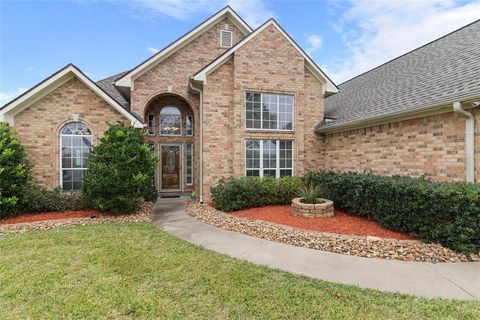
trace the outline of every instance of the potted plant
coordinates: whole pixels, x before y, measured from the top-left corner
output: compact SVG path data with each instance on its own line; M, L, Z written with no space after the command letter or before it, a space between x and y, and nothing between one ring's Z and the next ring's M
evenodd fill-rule
M334 214L334 210L333 201L327 199L321 198L322 191L322 187L312 184L301 186L298 193L299 197L292 200L292 214L295 216L301 216L311 218L321 218L332 217Z

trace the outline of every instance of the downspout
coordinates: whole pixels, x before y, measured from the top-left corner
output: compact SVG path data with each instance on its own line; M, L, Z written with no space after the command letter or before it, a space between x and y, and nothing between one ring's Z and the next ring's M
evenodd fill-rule
M475 173L474 136L474 127L475 123L473 114L463 109L461 102L453 102L453 108L456 115L461 115L465 120L465 144L466 160L466 164L465 173L467 182L475 182Z
M190 89L198 93L199 95L200 106L199 107L199 111L200 133L200 157L199 174L200 178L199 189L200 187L199 194L199 199L200 203L203 203L203 92L201 89L194 87L191 81L190 80L189 85Z

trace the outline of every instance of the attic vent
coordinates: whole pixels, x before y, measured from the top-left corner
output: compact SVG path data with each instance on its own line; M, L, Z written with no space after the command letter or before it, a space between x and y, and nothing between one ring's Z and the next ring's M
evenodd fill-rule
M225 47L231 47L232 45L232 31L225 30L221 30L220 33L220 46Z

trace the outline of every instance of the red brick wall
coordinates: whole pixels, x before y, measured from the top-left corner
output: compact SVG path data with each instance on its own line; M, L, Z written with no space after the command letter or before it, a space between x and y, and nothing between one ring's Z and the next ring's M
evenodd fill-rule
M80 121L88 125L92 132L94 144L108 127L107 122L115 122L120 121L130 124L128 120L75 77L53 91L18 114L14 119L19 139L25 147L29 162L32 165L34 180L41 185L52 188L60 185L60 148L59 144L60 138L60 131L64 125L72 121L70 116L74 113L80 113Z

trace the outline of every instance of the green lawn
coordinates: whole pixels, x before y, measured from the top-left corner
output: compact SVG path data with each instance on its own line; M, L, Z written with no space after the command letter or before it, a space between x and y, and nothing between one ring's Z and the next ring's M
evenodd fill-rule
M390 294L306 278L236 260L193 246L168 235L148 223L126 223L65 228L5 236L0 237L0 319L95 318L122 319L151 318L194 319L230 318L245 319L380 319L480 319L480 303L442 300L430 300L397 294Z

